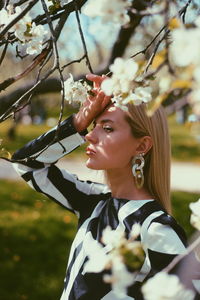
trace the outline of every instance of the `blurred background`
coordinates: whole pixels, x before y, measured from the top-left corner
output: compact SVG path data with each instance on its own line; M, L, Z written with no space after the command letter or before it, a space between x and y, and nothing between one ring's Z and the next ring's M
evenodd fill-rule
M76 231L77 220L73 215L47 198L30 189L18 176L9 163L0 159L0 300L54 300L59 299L63 288L63 281L65 274L69 250ZM179 110L171 108L168 112L168 118L172 147L172 191L171 196L173 208L173 215L185 230L189 239L194 237L195 231L190 224L190 216L189 203L196 201L200 198L200 126L187 105L182 105ZM9 119L0 124L0 156L10 157L14 152L32 139L47 131L57 124L60 111L61 96L54 73L52 86L50 80L44 89L32 97L31 103L17 113L14 120ZM116 45L119 27L101 24L98 19L92 23L89 19L85 18L83 22L90 58L94 71L102 69L117 55L112 52ZM159 15L143 20L127 43L121 56L127 57L144 48L163 24L163 19ZM79 35L72 15L68 22L59 41L61 63L65 64L80 57L83 51ZM102 180L101 174L87 170L84 165L85 157L85 147L84 145L59 162L60 167L68 168L72 172L76 172L80 179ZM13 73L20 74L31 63L30 56L22 60L10 49L1 66L0 83ZM7 90L1 93L0 104L0 112L3 108L4 99L17 99L26 89L36 79L38 70L35 70L23 79L16 83ZM71 72L75 77L89 72L84 60L83 60L80 64L75 63L66 68L63 73L65 80ZM77 111L77 107L65 103L63 119ZM45 67L46 71L52 65L53 59ZM194 16L194 6L193 11L189 16Z

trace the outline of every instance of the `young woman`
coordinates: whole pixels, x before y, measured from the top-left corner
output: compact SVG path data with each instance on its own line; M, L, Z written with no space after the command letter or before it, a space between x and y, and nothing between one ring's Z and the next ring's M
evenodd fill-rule
M102 273L83 273L84 263L88 260L86 246L89 237L101 243L102 232L108 225L113 229L122 228L128 236L133 225L138 222L141 226L140 238L144 246L145 256L144 263L132 286L128 290L128 295L123 299L143 299L140 289L143 281L163 269L177 255L185 251L185 239L184 232L169 214L171 210L170 201L170 145L166 118L162 108L159 108L151 118L147 117L144 104L137 106L128 104L128 113L110 103L110 99L100 90L100 85L103 78L95 75L87 75L88 79L94 82L93 96L89 96L78 113L63 121L55 141L56 128L51 130L28 144L13 155L13 162L18 172L27 183L37 191L46 195L77 215L79 219L78 230L72 246L61 300L115 300L117 296L112 292L110 284L103 282ZM88 159L86 163L88 168L105 171L107 185L91 182L83 182L65 170L61 170L54 164L57 160L86 141L88 145L86 152ZM93 122L94 127L88 134L86 129Z

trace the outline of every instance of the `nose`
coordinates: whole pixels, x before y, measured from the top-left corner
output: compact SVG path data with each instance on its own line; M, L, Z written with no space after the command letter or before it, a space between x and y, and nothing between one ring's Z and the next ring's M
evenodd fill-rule
M98 143L97 142L98 139L96 133L95 132L95 128L89 132L85 137L86 141L92 144Z

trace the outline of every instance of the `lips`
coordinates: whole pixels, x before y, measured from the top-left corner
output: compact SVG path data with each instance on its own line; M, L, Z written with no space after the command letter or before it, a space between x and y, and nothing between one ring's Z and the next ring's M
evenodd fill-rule
M96 153L96 151L89 147L87 147L86 150L86 154L88 155L92 155Z

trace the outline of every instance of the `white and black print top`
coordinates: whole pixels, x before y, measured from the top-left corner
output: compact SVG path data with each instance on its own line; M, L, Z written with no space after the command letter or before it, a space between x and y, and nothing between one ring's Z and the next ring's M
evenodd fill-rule
M29 185L37 191L46 195L77 215L79 219L79 223L78 230L71 248L66 276L64 283L64 289L60 300L115 300L116 298L111 290L111 286L103 281L102 277L102 273L95 274L83 273L83 266L87 259L86 244L89 237L99 241L101 240L102 232L105 227L110 225L112 229L123 228L128 236L134 223L140 223L142 228L140 238L144 246L144 250L146 255L144 263L139 274L135 277L135 282L128 290L128 296L123 300L133 299L138 300L143 299L140 289L142 282L146 279L164 268L176 255L184 252L185 248L185 236L183 231L172 217L167 214L161 207L155 199L131 201L124 199L113 198L107 186L102 184L86 181L81 181L75 176L64 170L59 169L55 164L57 160L77 147L84 142L84 138L73 128L72 116L63 122L60 128L57 141L54 141L55 129L53 129L28 144L16 152L13 156L13 163L16 170Z

